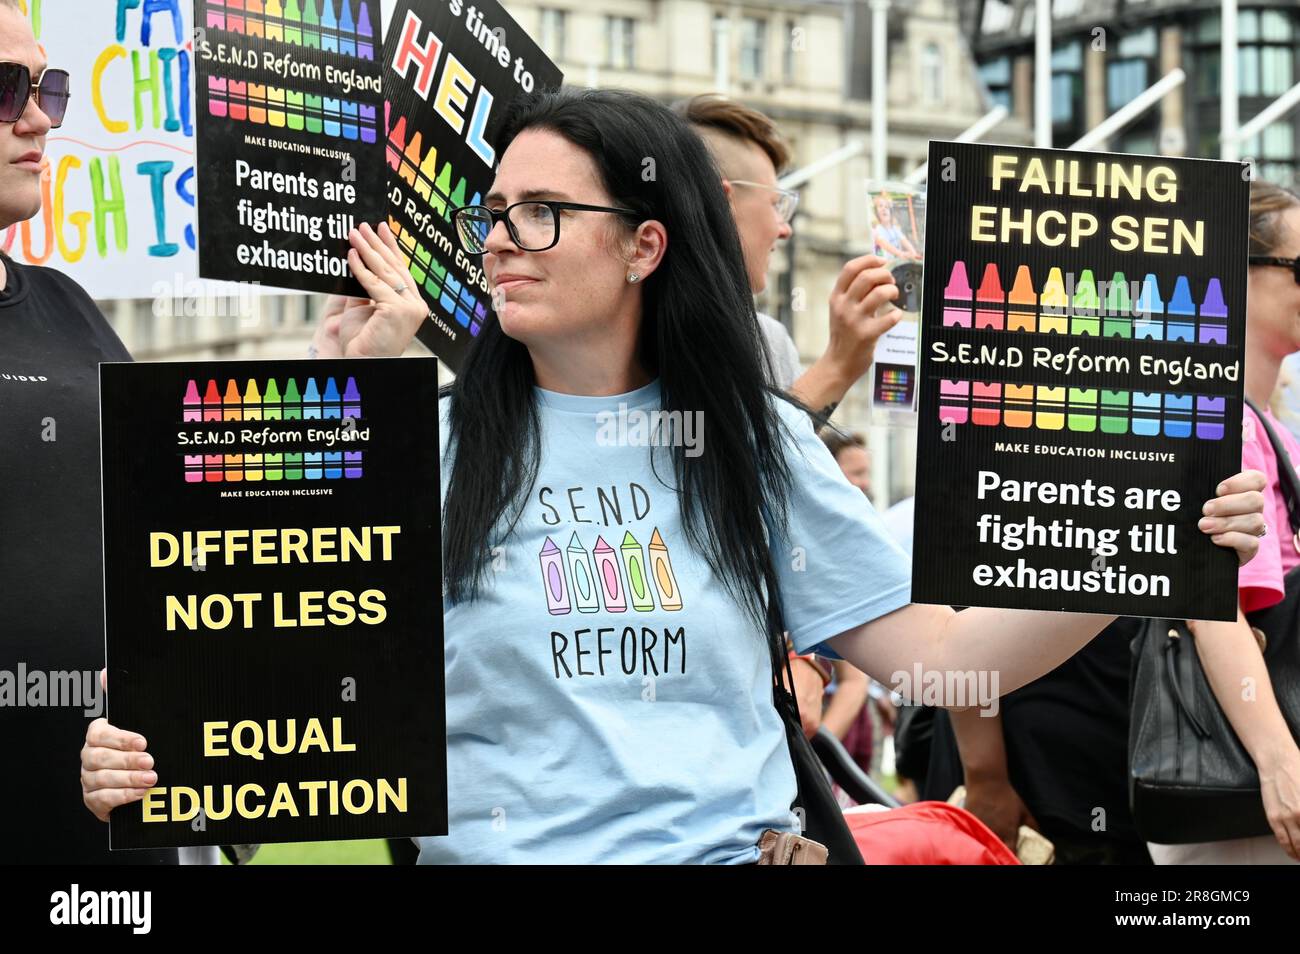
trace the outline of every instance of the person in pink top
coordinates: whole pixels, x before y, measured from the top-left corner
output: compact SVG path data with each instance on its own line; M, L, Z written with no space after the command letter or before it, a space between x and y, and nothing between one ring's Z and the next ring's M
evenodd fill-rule
M1288 729L1272 687L1259 645L1243 614L1277 605L1285 594L1284 577L1300 563L1300 542L1291 531L1286 507L1279 485L1279 461L1257 416L1247 406L1243 430L1243 469L1255 469L1266 474L1264 513L1267 528L1255 558L1239 570L1239 615L1235 623L1201 621L1190 624L1207 678L1219 702L1259 772L1263 803L1273 836L1179 845L1149 845L1152 857L1159 864L1259 864L1300 862L1300 747ZM1245 394L1265 413L1288 449L1293 465L1300 465L1300 442L1267 410L1277 388L1282 361L1300 349L1300 195L1257 180L1251 186L1245 382ZM1254 695L1242 691L1242 685L1254 685Z
M1270 532L1262 539L1255 559L1240 570L1238 584L1240 608L1246 613L1267 608L1279 602L1285 593L1283 578L1300 563L1300 541L1290 531L1285 501L1279 490L1279 462L1267 434L1252 410L1246 407L1242 449L1243 469L1254 469L1264 473L1269 483L1265 491L1265 516ZM1300 443L1291 431L1277 419L1267 405L1255 400L1286 447L1293 466L1300 467Z

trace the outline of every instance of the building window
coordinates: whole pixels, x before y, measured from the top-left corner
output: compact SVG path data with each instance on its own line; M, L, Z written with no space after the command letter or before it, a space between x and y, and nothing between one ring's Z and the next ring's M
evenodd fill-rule
M1260 133L1241 143L1241 156L1254 159L1256 178L1289 186L1296 182L1296 130L1291 122L1284 120L1270 124Z
M608 16L606 20L606 66L613 68L630 70L635 68L635 21L629 17L620 17Z
M924 100L931 104L941 104L944 98L943 73L943 62L942 53L938 44L934 43L927 43L922 50L921 63L921 87Z
M1084 131L1082 43L1076 41L1054 49L1051 57L1052 79L1052 115L1054 144L1066 145L1080 137Z
M1294 84L1296 77L1294 44L1300 33L1300 12L1293 10L1269 10L1247 9L1239 11L1237 60L1238 112L1242 122L1258 113ZM1187 33L1185 66L1192 81L1188 93L1188 139L1202 156L1212 157L1220 154L1221 79L1220 32L1221 13L1207 10ZM1293 113L1239 146L1240 155L1254 159L1256 176L1286 186L1295 186L1297 179L1296 141L1300 133L1300 115Z
M783 82L787 84L794 84L796 71L795 62L795 44L797 33L800 29L794 20L787 20L785 24L785 33L782 57L782 74Z
M1114 48L1113 56L1107 59L1107 110L1112 112L1129 103L1150 85L1157 70L1158 42L1155 27L1148 27L1130 34L1120 37Z
M990 106L1002 106L1010 110L1012 106L1011 81L1011 61L1009 57L1003 56L989 61L979 66L979 73L988 92Z
M766 71L767 20L755 17L744 17L742 21L740 70L742 79L751 81L764 80Z
M538 40L540 48L554 61L561 61L566 59L565 45L567 29L567 10L543 7L540 11L540 26Z
M1142 60L1111 61L1107 66L1107 110L1113 112L1135 99L1148 85L1148 64Z
M1107 59L1106 72L1106 106L1109 114L1128 104L1147 88L1158 74L1158 36L1153 26L1119 37ZM1144 112L1111 140L1109 145L1114 151L1137 154L1157 154L1158 150L1159 109L1154 107Z
M985 35L1003 32L1011 26L1013 19L1014 13L1012 4L1006 0L988 0L983 6L983 16L981 26L981 33Z
M730 24L727 14L715 12L712 23L711 64L715 74L719 65L719 54L726 56L730 48L728 41Z

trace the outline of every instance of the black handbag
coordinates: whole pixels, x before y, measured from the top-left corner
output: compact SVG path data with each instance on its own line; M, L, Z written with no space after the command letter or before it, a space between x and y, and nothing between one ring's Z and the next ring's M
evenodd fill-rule
M786 643L778 585L770 569L767 578L768 601L767 612L769 650L772 656L774 704L784 724L797 786L797 796L791 807L801 820L803 836L819 843L828 849L827 865L863 865L864 861L833 792L821 762L803 731L797 700L781 681L780 674L786 672L790 685L794 685Z
M1272 833L1263 810L1258 772L1212 692L1196 652L1191 634L1184 621L1149 619L1134 639L1129 750L1131 807L1138 832L1144 840L1160 844L1181 844L1260 836ZM1273 691L1292 735L1300 739L1300 566L1286 574L1284 599L1273 607L1248 614L1249 623L1259 638ZM1291 534L1300 534L1300 482L1286 450L1267 418L1251 404L1270 439L1277 461L1281 491L1288 510Z

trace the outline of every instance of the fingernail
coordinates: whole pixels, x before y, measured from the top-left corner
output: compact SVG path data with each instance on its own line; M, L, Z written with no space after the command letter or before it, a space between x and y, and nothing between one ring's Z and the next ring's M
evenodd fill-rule
M1208 531L1214 526L1214 521L1207 517L1201 519L1198 523L1198 527L1203 531Z
M157 774L151 771L142 773L144 784L151 786L157 782Z
M139 758L139 768L147 770L153 768L154 764L154 760L152 756L146 753Z
M135 741L135 746L136 750L141 751L145 750L147 747L147 740L143 737L138 737Z
M1212 513L1212 507L1211 502L1206 502L1203 506L1203 514L1208 515Z
M1223 495L1226 491L1226 484L1220 484L1216 490L1217 495Z

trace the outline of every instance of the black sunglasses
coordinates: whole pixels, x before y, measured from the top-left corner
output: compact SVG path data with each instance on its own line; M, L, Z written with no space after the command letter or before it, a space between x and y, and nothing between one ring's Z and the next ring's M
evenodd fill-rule
M1248 255L1248 263L1252 265L1282 267L1291 269L1296 282L1300 285L1300 258L1286 258Z
M453 219L458 237L466 252L473 255L485 254L487 238L497 222L504 221L509 235L516 246L525 251L545 251L557 244L560 236L560 210L618 214L633 217L638 215L634 210L551 200L523 200L498 211L484 206L467 206L454 209Z
M0 123L15 123L21 118L31 98L35 96L38 106L48 116L52 128L60 127L64 119L70 93L70 77L67 71L56 69L45 69L39 83L32 83L30 68L24 64L0 61Z

